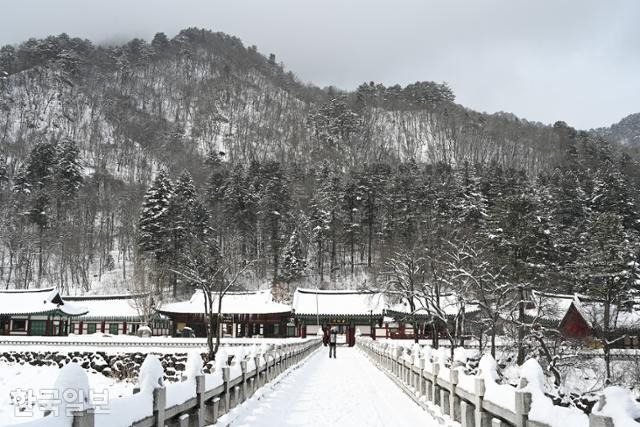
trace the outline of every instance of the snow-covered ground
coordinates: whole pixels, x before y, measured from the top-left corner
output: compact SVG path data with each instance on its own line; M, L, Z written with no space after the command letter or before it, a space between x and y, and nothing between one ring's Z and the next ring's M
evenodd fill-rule
M43 415L36 401L41 395L52 388L60 370L57 366L40 366L0 363L0 426L22 423L35 418L39 418ZM100 393L108 389L109 400L124 395L131 395L134 385L129 382L120 382L97 373L88 373L89 381L91 389Z
M322 347L305 362L285 376L279 383L265 387L254 396L250 401L221 418L216 425L247 426L382 426L387 427L417 425L437 425L435 421L396 386L385 374L380 371L356 348L337 348L337 359L328 359L328 348Z

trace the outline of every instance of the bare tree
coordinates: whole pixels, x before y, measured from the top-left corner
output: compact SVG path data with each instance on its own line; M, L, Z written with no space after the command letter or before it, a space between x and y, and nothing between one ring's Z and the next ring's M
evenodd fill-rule
M154 309L157 301L154 301L153 282L149 277L153 270L148 264L150 261L136 253L134 265L133 283L134 287L135 295L133 302L134 307L141 318L144 326L150 326L151 320L154 313Z
M480 332L479 339L482 343L482 335L486 332L490 338L490 347L491 355L495 358L497 328L502 314L515 304L512 297L511 287L502 279L503 268L497 268L486 258L484 248L475 242L467 240L447 242L447 248L442 253L440 263L447 274L443 275L446 286L460 295L464 295L478 305L481 313L480 325L485 330ZM459 305L463 307L464 301Z
M222 305L224 296L230 291L238 288L238 282L245 272L253 265L253 261L242 265L239 269L235 269L230 259L226 259L220 255L216 242L212 240L208 242L197 241L184 250L173 272L184 279L191 285L203 293L205 315L207 319L207 342L209 359L214 360L220 346L220 327L222 319ZM213 339L215 335L215 346Z

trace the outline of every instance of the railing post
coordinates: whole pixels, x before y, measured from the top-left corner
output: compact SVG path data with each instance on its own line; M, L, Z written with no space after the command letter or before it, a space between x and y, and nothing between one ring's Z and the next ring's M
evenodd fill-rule
M229 384L230 378L230 367L226 366L222 368L224 394L223 395L223 404L224 414L228 413L230 409L230 388Z
M254 394L256 390L255 386L256 382L255 381L255 377L251 377L253 378L249 378L249 394L248 398L249 398Z
M247 364L246 360L241 360L240 363L242 375L241 392L241 402L244 402L247 398Z
M459 371L452 368L450 371L450 381L449 398L450 414L451 418L455 421L460 421L460 400L456 393L456 390L459 379Z
M432 376L431 374L432 381L432 402L436 405L440 405L440 398L438 390L439 389L438 384L438 377L440 366L438 363L432 363Z
M95 413L93 408L89 408L81 411L75 411L72 413L73 417L72 423L72 427L95 427Z
M260 356L254 356L254 362L256 369L256 374L255 379L256 389L260 387L261 386L260 381Z
M492 423L491 417L483 409L483 402L485 391L485 386L484 379L476 376L475 381L475 390L474 397L475 395L474 407L475 411L474 415L475 424L474 422L474 427L490 427Z
M516 410L517 418L516 427L526 427L532 399L531 393L517 390L515 396Z
M206 404L211 406L210 412L211 414L211 418L210 422L214 424L216 423L219 417L220 413L220 398L218 397L214 397L211 402Z
M156 427L165 427L165 419L166 397L166 391L165 387L158 387L153 390L153 413Z
M420 357L418 362L419 366L419 372L418 391L420 395L421 396L427 395L426 394L426 380L424 376L424 372L426 364L425 358L421 357Z
M460 407L461 423L462 427L474 427L474 407L470 404L463 400L460 403Z
M205 379L204 375L199 375L195 377L196 381L196 390L197 406L196 410L197 422L198 427L203 427L205 424Z
M440 398L440 403L439 405L443 414L448 415L453 419L453 416L450 411L449 398L449 390L445 388L440 388L440 394L439 392Z
M234 386L233 391L233 400L231 406L233 408L237 407L240 403L239 401L240 395L240 386Z

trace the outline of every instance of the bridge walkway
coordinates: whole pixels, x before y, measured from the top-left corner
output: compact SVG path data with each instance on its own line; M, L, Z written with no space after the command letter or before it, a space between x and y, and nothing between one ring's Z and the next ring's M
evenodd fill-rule
M400 427L416 425L438 425L430 416L398 388L385 374L380 371L356 348L338 347L336 360L328 357L328 347L322 347L298 368L292 370L278 383L265 389L261 397L253 399L227 416L234 418L225 420L231 426L294 426L324 427L332 426Z

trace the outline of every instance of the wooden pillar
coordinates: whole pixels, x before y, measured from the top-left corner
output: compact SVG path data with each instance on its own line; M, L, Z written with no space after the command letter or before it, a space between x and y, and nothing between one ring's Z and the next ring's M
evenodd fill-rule
M473 405L468 404L466 401L462 400L460 403L460 412L461 418L460 422L463 427L474 427L474 410Z
M460 408L460 400L456 393L457 386L459 377L459 371L451 368L450 373L449 406L450 406L449 413L451 418L455 421L461 421Z
M241 360L240 363L242 375L241 392L241 402L244 402L247 398L247 364L246 360Z
M197 426L202 427L206 424L205 421L205 379L204 375L197 375L196 378L196 388L197 408L196 406Z
M165 427L165 418L166 396L166 391L165 387L161 387L153 389L153 413L155 420L154 427Z
M438 382L438 374L440 369L440 365L438 363L434 363L432 366L432 376L431 374L432 382L432 393L431 395L433 399L433 403L437 405L440 405L440 400Z
M516 427L527 427L528 414L530 410L532 399L531 393L527 392L520 391L516 391L516 412L517 416Z
M474 395L476 400L473 402L475 410L474 417L474 427L489 427L492 423L491 417L488 413L483 410L483 402L485 391L485 387L484 380L479 377L475 377L475 391Z
M223 397L223 404L224 414L228 413L230 408L230 387L229 383L230 379L230 367L226 366L222 368L223 382L223 388L224 392Z

